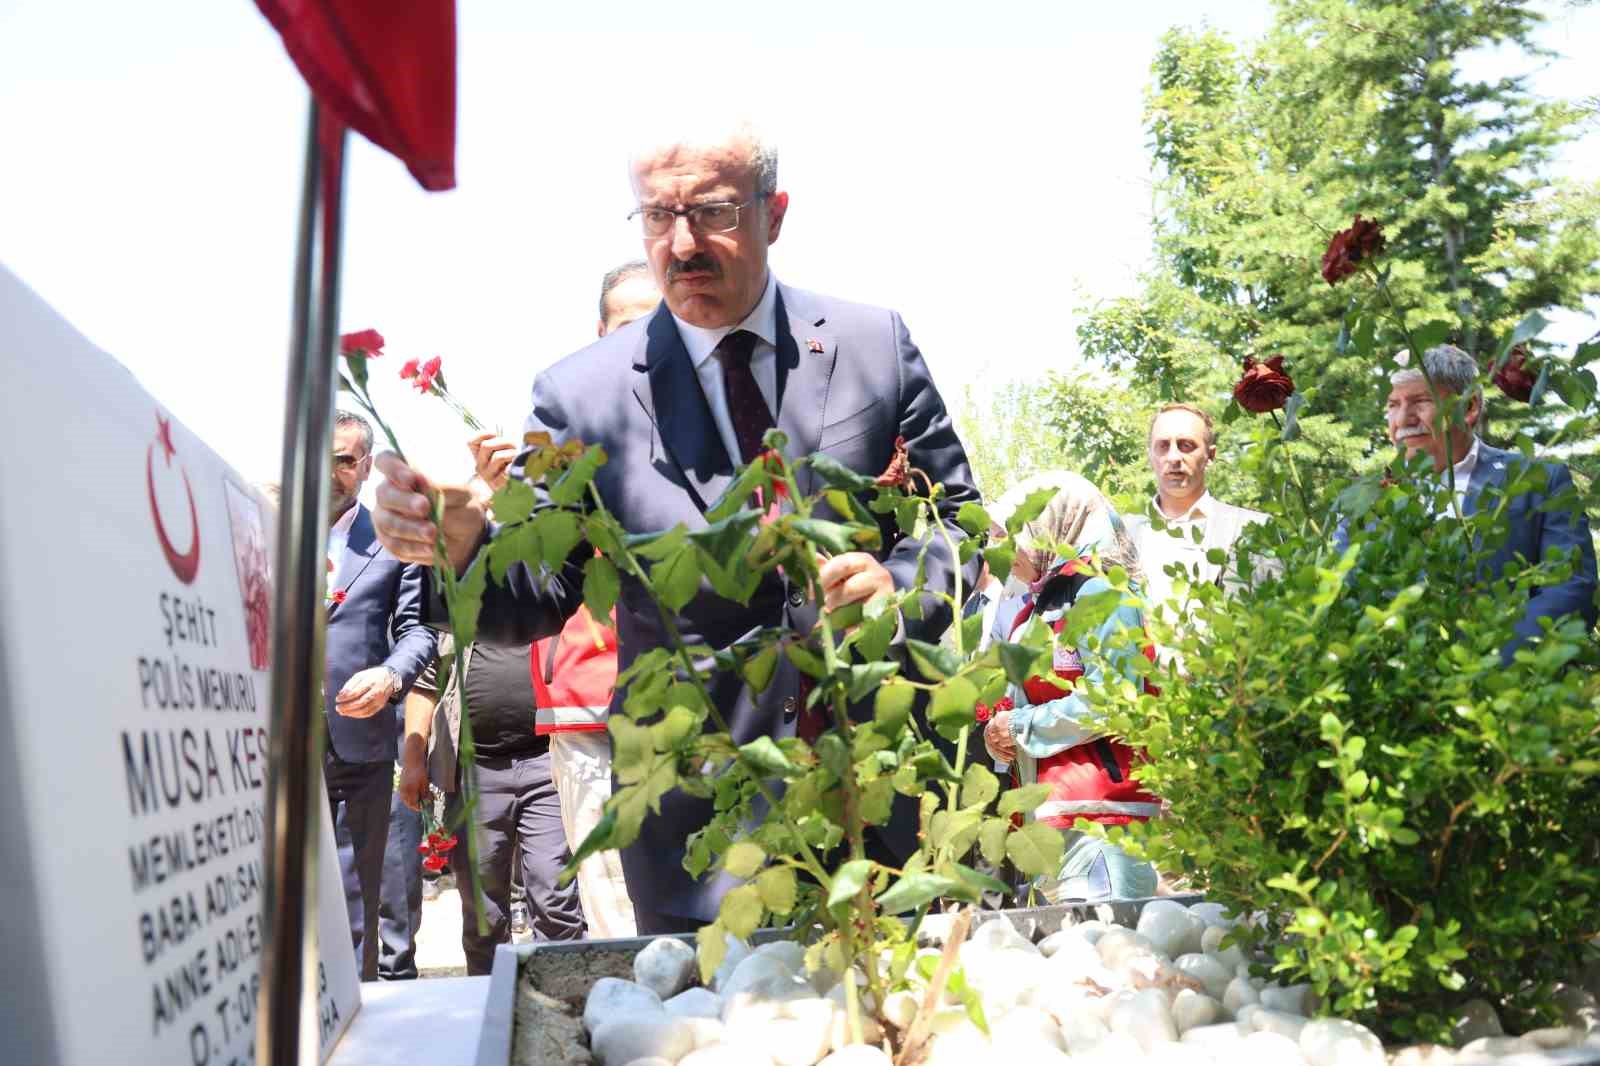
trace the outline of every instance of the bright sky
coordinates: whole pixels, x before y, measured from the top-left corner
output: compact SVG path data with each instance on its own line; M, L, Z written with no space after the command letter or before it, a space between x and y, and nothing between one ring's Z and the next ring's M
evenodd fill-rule
M1072 308L1129 291L1148 252L1150 191L1141 106L1151 58L1166 27L1203 19L1238 38L1259 35L1270 17L1266 0L1094 4L1039 0L980 5L942 0L755 4L554 4L477 0L460 5L458 190L424 195L399 165L361 140L349 152L343 328L378 327L389 339L388 365L373 366L380 406L419 465L442 474L466 470L465 432L441 404L409 394L393 375L406 357L440 355L454 392L485 421L519 433L535 371L591 339L601 273L640 252L619 131L678 96L737 92L776 135L791 209L772 264L788 283L901 310L952 404L966 385L1069 368L1075 360ZM249 0L175 0L154 7L117 0L5 0L0 9L0 260L133 374L179 418L252 479L277 479L306 94L277 37ZM1600 8L1560 13L1543 39L1568 57L1600 52ZM1557 60L1538 74L1537 88L1552 95L1587 96L1597 89L1579 60ZM1593 135L1566 162L1572 174L1600 173L1600 149Z

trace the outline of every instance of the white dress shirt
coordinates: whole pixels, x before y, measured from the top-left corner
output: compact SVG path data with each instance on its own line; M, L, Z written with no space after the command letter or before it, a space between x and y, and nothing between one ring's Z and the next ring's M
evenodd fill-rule
M351 505L330 528L327 546L328 574L328 585L331 590L333 583L337 578L342 559L346 550L351 529L361 505L357 502Z
M741 329L753 333L758 339L751 354L751 369L770 413L776 418L776 284L774 275L769 271L762 298L742 322L729 327L710 329L696 326L672 315L703 390L720 438L728 455L735 466L742 465L743 459L727 404L721 359L713 357L717 346L727 334Z
M1478 439L1475 435L1466 454L1453 468L1455 506L1457 515L1464 515L1465 497L1478 461L1480 452ZM1440 473L1441 483L1449 484L1447 475Z
M1134 538L1145 580L1145 603L1153 607L1164 603L1173 596L1174 579L1165 572L1168 566L1179 562L1195 581L1194 573L1198 565L1201 580L1207 580L1205 522L1216 512L1218 503L1208 490L1180 516L1170 518L1161 510L1158 496L1153 502L1154 512L1161 515L1168 529L1158 531L1148 522L1138 524ZM1196 540L1196 528L1201 532Z

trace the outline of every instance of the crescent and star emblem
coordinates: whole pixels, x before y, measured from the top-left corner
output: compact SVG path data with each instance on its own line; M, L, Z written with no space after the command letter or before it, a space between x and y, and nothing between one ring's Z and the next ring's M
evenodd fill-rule
M193 494L186 472L180 464L179 469L183 476L188 501L191 526L190 549L180 555L167 534L156 498L153 476L153 464L157 447L161 449L166 466L170 469L175 452L171 437L171 422L157 413L157 433L147 450L147 490L156 533L166 558L176 577L185 584L192 583L197 573L200 560L200 542L197 511Z

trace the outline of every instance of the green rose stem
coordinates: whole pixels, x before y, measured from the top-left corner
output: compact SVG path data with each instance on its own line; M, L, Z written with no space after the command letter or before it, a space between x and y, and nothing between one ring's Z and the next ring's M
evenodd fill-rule
M1281 441L1283 427L1275 410L1270 415L1280 432L1279 437L1288 465L1291 481L1295 487L1300 498L1306 519L1319 539L1324 536L1322 526L1316 519L1312 503L1297 467L1289 441Z
M460 602L458 580L447 555L443 531L443 491L436 491L432 497L433 519L437 533L434 571L443 591L454 645L453 652L457 674L456 682L460 709L459 744L461 765L466 771L458 775L463 796L460 830L465 837L471 891L477 895L477 930L481 937L489 934L483 890L477 876L479 847L475 830L475 815L477 799L475 772L475 747L469 710L463 665L468 646L474 637ZM469 624L476 630L476 610Z

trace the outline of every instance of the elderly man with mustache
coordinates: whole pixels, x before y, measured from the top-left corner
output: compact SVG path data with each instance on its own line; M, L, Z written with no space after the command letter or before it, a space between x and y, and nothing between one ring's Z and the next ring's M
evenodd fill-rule
M1482 417L1483 401L1475 359L1457 347L1447 344L1427 350L1421 361L1428 375L1412 367L1393 374L1387 405L1387 425L1391 440L1406 451L1408 459L1425 452L1440 478L1453 466L1454 509L1463 516L1474 514L1487 493L1499 494L1527 461L1519 453L1496 448L1482 441L1475 432ZM1558 619L1578 613L1592 629L1596 621L1596 558L1587 519L1581 510L1574 513L1560 497L1572 493L1572 476L1564 464L1544 461L1545 487L1512 497L1504 511L1508 535L1487 561L1485 577L1496 581L1513 558L1535 563L1558 551L1575 556L1572 573L1564 582L1532 590L1516 627L1516 638L1502 652L1508 663L1516 649L1541 633L1540 618ZM1459 423L1448 420L1448 408L1462 396L1468 397ZM1427 379L1431 379L1445 407L1439 406Z

